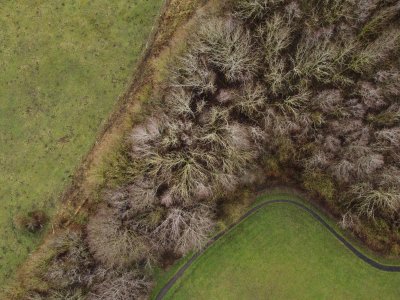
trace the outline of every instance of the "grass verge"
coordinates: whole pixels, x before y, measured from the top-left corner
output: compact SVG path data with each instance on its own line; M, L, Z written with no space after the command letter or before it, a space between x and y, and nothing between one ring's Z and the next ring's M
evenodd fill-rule
M218 299L269 298L275 299L288 298L304 299L319 298L340 299L345 297L355 299L372 299L383 296L387 299L395 299L399 292L400 274L382 272L371 267L356 257L315 220L309 214L290 204L274 204L262 209L235 227L200 256L168 293L166 299ZM305 203L301 198L288 193L276 191L257 198L255 205L266 200L279 199L289 199ZM168 279L160 278L154 291L159 291ZM337 230L342 232L332 221L325 217L326 221ZM373 257L383 263L395 263L390 260ZM176 265L164 275L169 276L176 271Z

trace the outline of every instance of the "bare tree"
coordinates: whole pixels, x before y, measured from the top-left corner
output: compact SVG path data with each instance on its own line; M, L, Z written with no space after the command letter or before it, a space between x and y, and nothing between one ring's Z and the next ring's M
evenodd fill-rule
M136 232L129 226L129 221L126 225L120 218L117 213L110 209L102 208L97 213L97 214L90 218L87 228L87 238L90 250L95 258L106 266L123 268L128 267L142 260L152 260L150 249L150 246L147 240Z
M199 53L207 56L209 61L222 72L223 72L227 80L232 82L248 80L252 78L258 71L258 61L257 50L254 46L249 31L236 22L231 19L227 20L213 18L215 19L206 20L197 32L193 42L193 48Z
M170 208L165 220L156 228L152 234L152 237L157 241L159 246L165 249L172 249L179 253L184 254L193 249L200 249L208 239L209 234L214 225L213 218L213 212L212 208L203 204L184 208Z
M374 189L373 186L367 183L361 183L352 186L350 190L350 198L353 205L357 213L361 215L365 215L371 218L373 218L378 211L390 213L395 213L400 207L400 194L399 190L391 189L387 190L381 189Z
M143 300L148 298L150 290L152 286L151 280L147 276L142 275L137 271L116 272L111 271L103 282L94 285L87 299L90 300Z

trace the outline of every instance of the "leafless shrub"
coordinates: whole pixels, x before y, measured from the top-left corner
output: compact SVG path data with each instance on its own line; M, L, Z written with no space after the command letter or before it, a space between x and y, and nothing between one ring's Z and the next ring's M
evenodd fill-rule
M330 135L328 135L325 139L323 146L324 150L327 151L334 153L340 152L338 151L341 150L341 142L337 137Z
M197 52L199 56L205 55L211 63L223 73L228 81L232 82L250 80L257 72L259 68L256 50L253 45L250 32L242 26L231 19L227 20L214 18L215 19L206 20L200 28L193 40L193 47Z
M48 265L47 269L44 276L54 289L65 289L75 285L82 285L87 284L90 279L90 270L93 264L89 251L84 242L81 233L70 231L66 231L53 240L50 246L54 254Z
M281 102L280 102L276 104L277 106L284 115L291 115L297 118L301 109L307 106L308 103L311 95L311 92L307 90L303 90L296 94L288 97Z
M353 131L348 133L348 134L345 138L346 143L349 145L349 151L360 151L366 153L364 154L368 153L368 146L371 139L371 131L369 127L365 126L358 129L353 130Z
M371 73L379 63L384 61L391 54L399 48L400 32L397 28L393 28L383 32L375 41L369 44L363 49L355 54L351 63L350 68L356 72L363 74Z
M158 186L153 180L147 179L143 177L137 177L133 182L126 186L113 190L107 191L104 197L108 204L122 211L126 207L131 208L136 211L141 211L145 209L153 206L157 201L156 195Z
M264 58L267 64L271 59L275 58L280 55L281 51L285 49L290 45L291 41L291 36L293 28L291 25L291 20L287 20L280 14L275 13L271 18L267 19L265 25L258 26L258 33L260 36L262 41Z
M375 133L377 140L383 145L399 148L400 146L400 127L394 127L396 128L384 129L379 131Z
M353 98L346 101L345 106L345 111L344 115L347 112L349 115L358 119L360 119L364 118L365 114L366 114L367 110L366 106L362 103L360 103L358 99Z
M363 23L368 19L372 12L376 9L378 5L381 0L357 0L356 3L354 7L353 14L357 25Z
M385 163L383 155L375 153L370 154L362 157L357 160L356 165L356 169L357 175L360 179L366 176L370 176L374 174L374 172L383 167Z
M264 110L266 102L266 97L263 88L259 85L246 84L240 91L235 93L234 98L233 108L238 110L241 113L252 119L260 115Z
M216 94L216 99L219 103L223 104L227 104L231 103L234 97L234 91L231 89L220 89L217 95Z
M351 10L353 7L353 1L345 0L310 0L304 2L305 10L308 11L308 15L312 22L317 23L313 26L332 24L336 22L341 19L351 19Z
M168 110L170 111L172 116L177 117L192 117L194 116L194 112L192 110L191 106L193 95L182 88L176 88L171 91L170 92L167 96L166 102L168 106Z
M343 119L345 120L340 120L340 122L337 120L332 121L328 123L329 128L328 126L330 132L336 136L339 137L347 137L349 133L350 133L361 130L364 126L363 122L361 120L357 119Z
M107 277L104 281L100 283L95 285L92 290L87 299L90 300L142 300L147 299L149 294L152 283L150 279L144 275L140 275L139 271L134 271L116 272L114 271L107 275Z
M388 25L394 18L398 17L400 10L400 3L395 4L384 8L377 11L377 13L371 17L371 18L363 27L360 33L360 37L364 39L374 37L380 34ZM364 10L369 10L377 5L376 1L364 1L367 3L363 4Z
M309 171L317 169L324 169L328 166L330 162L329 158L324 152L320 151L318 152L315 153L315 154L305 161L305 168Z
M128 267L143 260L151 260L151 256L149 244L144 237L139 236L138 233L129 227L129 223L125 224L114 211L105 208L101 208L96 215L90 218L87 228L89 248L95 258L102 263L110 267L120 267L118 268Z
M400 169L397 167L393 166L389 166L383 169L382 169L378 177L378 184L381 188L386 189L400 189Z
M45 295L35 292L31 293L22 299L23 300L82 300L86 299L86 296L82 289L77 288L79 289L70 288L72 289L52 290L51 290Z
M375 79L383 88L382 87L382 92L386 95L390 97L393 97L400 96L400 71L395 69L391 69L393 70L385 71L378 71L375 77Z
M192 51L189 51L177 59L176 64L172 68L171 73L170 84L172 87L183 88L187 88L198 94L213 93L216 91L216 73L210 68L205 60L200 58L196 52L192 48Z
M352 199L352 204L354 207L356 212L361 215L365 215L370 218L374 218L375 214L379 211L384 212L391 214L396 212L400 207L400 191L393 189L374 189L370 184L366 183L361 183L352 186L350 190L350 199Z
M332 173L332 174L337 181L341 183L348 183L352 181L353 179L353 175L355 171L355 167L354 164L349 161L345 159L343 159L338 163L334 164L330 169Z
M214 225L213 219L214 217L212 208L203 204L190 207L180 208L178 207L170 208L165 220L156 228L152 234L152 236L157 242L159 246L165 249L171 249L181 254L184 254L193 249L199 249L204 245L208 238L210 231Z
M293 62L294 66L293 71L298 77L313 78L323 82L330 80L336 72L334 62L338 52L336 46L329 41L329 37L327 34L321 37L316 37L309 33L302 38L297 48L296 55Z
M247 20L252 20L259 19L263 17L275 6L279 4L285 2L282 0L233 0L232 2L234 11L236 16L242 19Z
M269 86L269 89L273 95L277 95L283 91L283 89L290 89L289 82L290 77L290 73L285 70L286 66L285 64L285 60L282 58L273 57L275 58L270 59L264 73L265 80Z
M165 122L162 118L158 118L152 117L147 120L145 124L134 127L129 137L128 136L128 141L131 147L132 154L136 156L141 157L146 156L150 151L151 153L155 141L160 138L163 131L164 131L165 125L164 127Z
M346 212L342 217L341 221L339 222L339 226L343 229L352 229L354 225L354 220L355 216L349 212Z
M385 102L382 94L379 88L374 87L372 83L368 82L362 82L360 85L359 93L364 104L367 108L375 109L379 109L385 106L387 102Z
M341 109L341 107L343 100L340 90L334 89L336 90L325 90L316 95L312 100L313 104L315 105L325 113L333 113Z

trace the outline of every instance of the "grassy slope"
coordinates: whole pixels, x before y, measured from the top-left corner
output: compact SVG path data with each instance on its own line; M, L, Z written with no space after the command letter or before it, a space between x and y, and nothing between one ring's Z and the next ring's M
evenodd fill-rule
M0 133L0 283L4 283L19 263L24 260L40 239L36 236L19 232L13 226L13 217L17 214L35 208L43 208L52 213L58 196L68 182L78 163L93 142L99 126L115 104L117 98L124 90L163 1L159 0L146 0L128 1L124 0L64 1L35 0L31 1L2 1L0 16Z
M183 278L178 281L168 295L168 299L294 299L397 299L400 294L400 274L383 272L372 268L356 257L315 220L310 215L296 207L286 204L276 204L263 209L236 227L208 250L188 269ZM164 279L161 275L156 282L161 282L155 289L160 289ZM167 273L167 277L172 275Z

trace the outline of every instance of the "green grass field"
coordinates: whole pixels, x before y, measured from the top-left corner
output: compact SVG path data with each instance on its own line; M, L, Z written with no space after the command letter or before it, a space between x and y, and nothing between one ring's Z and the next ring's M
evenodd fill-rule
M184 274L167 294L167 299L398 299L400 294L400 274L380 271L366 264L346 248L317 221L306 212L290 204L273 204L262 209L234 228L207 250ZM158 273L156 288L153 297L176 271L173 267L168 273ZM261 200L267 200L264 196Z
M6 0L1 2L0 17L0 221L0 287L40 241L40 236L20 232L13 226L13 218L18 214L34 209L44 209L52 214L58 198L80 161L92 144L102 122L111 111L118 98L125 90L162 4L163 0L100 0L88 1L84 0L56 1L47 0L17 1Z

